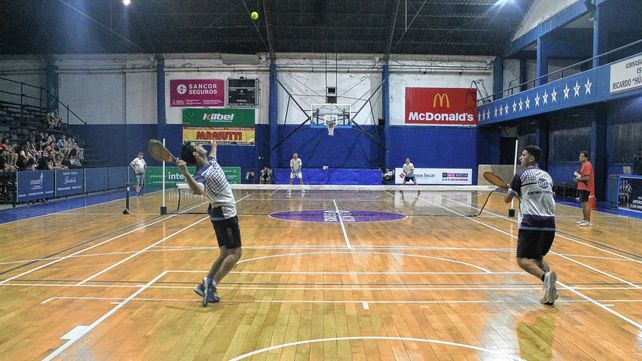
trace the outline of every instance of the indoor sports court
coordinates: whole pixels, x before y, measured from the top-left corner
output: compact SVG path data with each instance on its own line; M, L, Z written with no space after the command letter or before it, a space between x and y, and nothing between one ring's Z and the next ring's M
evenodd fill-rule
M0 4L0 222L0 360L642 360L642 27L642 2L635 0L286 0L197 0L189 1L153 0L27 0Z

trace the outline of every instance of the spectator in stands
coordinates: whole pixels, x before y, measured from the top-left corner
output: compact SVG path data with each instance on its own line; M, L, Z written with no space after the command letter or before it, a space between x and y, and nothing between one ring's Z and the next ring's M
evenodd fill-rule
M49 129L54 129L59 128L62 124L62 120L59 116L57 111L53 111L46 114L46 121L48 125Z
M81 162L77 159L76 159L75 155L70 155L69 158L69 168L78 168L82 167L82 166Z
M43 153L43 157L41 158L40 159L36 168L38 170L52 170L53 168L53 162L48 153L44 152Z
M15 148L11 143L10 138L4 137L0 146L0 151L5 158L6 163L10 166L15 168L17 164L18 156L17 151L16 153Z
M65 147L66 149L67 144L66 135L63 134L59 140L58 140L56 144L61 152L62 152Z
M637 175L642 175L642 151L641 151L636 154L634 154L633 165L632 170L632 174Z

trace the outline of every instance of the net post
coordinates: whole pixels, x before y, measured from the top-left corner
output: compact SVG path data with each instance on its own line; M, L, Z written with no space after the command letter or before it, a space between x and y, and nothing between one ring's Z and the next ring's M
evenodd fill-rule
M122 213L126 215L130 214L129 207L130 209L130 200L129 196L130 190L130 183L128 182L126 182L125 187L125 193L126 191L125 198L125 207Z
M167 213L166 201L165 186L165 177L166 179L165 168L166 163L164 160L162 163L162 205L160 208L160 214L162 215L166 215ZM165 146L165 138L163 138L162 141L163 146Z
M513 177L516 173L516 170L518 154L518 148L519 142L518 138L515 142L514 161L514 168ZM511 201L511 205L508 211L508 216L511 217L515 217L514 201L514 197Z

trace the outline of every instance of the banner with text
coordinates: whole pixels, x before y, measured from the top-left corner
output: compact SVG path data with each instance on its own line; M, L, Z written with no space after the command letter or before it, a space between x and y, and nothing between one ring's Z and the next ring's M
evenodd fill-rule
M17 202L22 202L34 200L50 198L54 197L54 171L25 171L21 172L17 172Z
M84 169L79 169L75 170L55 170L55 195L56 197L73 195L77 194L84 193Z
M407 87L405 90L405 124L421 125L456 126L475 126L477 123L477 93L476 89L470 88L421 88Z
M633 176L629 177L624 176L620 176L619 180L618 205L619 209L635 211L642 213L642 177L637 177Z
M245 109L233 108L229 109L225 108L186 108L182 110L182 122L184 126L217 127L249 127L253 128L255 125L255 109Z
M415 168L414 175L418 184L437 185L468 185L472 184L472 169L462 169L440 168ZM404 178L402 173L404 168L395 168L395 184L403 184Z
M225 81L221 79L181 79L177 80L170 80L170 107L187 107L210 106L224 106L225 94Z
M162 167L158 166L151 166L153 167L148 167L145 173L145 186L149 189L160 189L162 186ZM176 183L182 183L186 182L185 178L181 172L176 167L168 166L165 172L165 178L166 188L170 189L176 187ZM222 167L227 179L230 184L241 184L241 167ZM187 167L190 173L194 175L195 167Z
M220 144L252 145L254 145L255 139L255 132L254 128L210 128L188 127L183 127L183 142L210 142L211 140L215 140Z
M623 91L627 91L642 87L642 54L634 57L615 63L610 66L610 93L613 93Z

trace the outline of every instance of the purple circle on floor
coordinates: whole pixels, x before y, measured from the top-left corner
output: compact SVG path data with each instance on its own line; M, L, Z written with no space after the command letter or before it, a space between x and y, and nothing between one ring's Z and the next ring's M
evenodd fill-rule
M336 210L305 210L303 211L290 211L271 213L270 217L282 220L304 222L329 222L329 223L342 221L346 223L377 222L401 220L407 217L403 214L387 212L363 210L341 210L339 214Z

